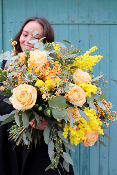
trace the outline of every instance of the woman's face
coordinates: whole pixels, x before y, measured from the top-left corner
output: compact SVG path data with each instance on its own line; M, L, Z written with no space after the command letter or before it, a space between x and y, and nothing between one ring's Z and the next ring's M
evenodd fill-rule
M23 29L22 33L19 40L20 44L20 46L23 52L27 49L32 50L30 49L34 48L34 44L30 44L29 41L32 40L36 39L40 39L44 37L44 31L42 25L35 21L31 21L27 23ZM33 34L34 31L38 31L38 32L34 37Z

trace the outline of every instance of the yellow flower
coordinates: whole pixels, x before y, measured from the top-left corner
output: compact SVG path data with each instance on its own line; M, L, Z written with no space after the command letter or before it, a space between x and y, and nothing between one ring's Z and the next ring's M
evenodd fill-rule
M46 80L45 82L45 86L49 89L47 90L51 90L53 87L53 82L50 80Z
M36 81L35 86L37 86L39 88L44 87L45 83L41 80L37 80L37 83Z

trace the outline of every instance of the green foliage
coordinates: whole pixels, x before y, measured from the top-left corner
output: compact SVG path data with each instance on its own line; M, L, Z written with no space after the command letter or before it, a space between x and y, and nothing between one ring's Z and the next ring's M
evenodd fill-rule
M10 122L14 120L14 115L16 114L12 114L2 122L1 125L3 125Z

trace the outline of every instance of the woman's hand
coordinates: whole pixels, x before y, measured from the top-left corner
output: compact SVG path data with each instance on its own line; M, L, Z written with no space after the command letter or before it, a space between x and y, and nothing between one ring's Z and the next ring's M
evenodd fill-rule
M43 116L39 116L39 120L40 118L38 125L37 123L36 129L40 130L44 130L48 123L48 120L44 118L41 117ZM28 123L33 127L35 127L34 120L35 122L35 118L30 122Z

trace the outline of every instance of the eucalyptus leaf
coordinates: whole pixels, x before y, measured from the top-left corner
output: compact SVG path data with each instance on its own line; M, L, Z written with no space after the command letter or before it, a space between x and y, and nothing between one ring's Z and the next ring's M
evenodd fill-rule
M24 127L28 127L29 125L29 118L25 112L22 112L22 117L23 125Z
M82 49L78 50L75 51L71 53L74 54L78 53L82 51Z
M48 145L48 152L50 159L51 159L53 152L54 148L54 144L52 140L51 140Z
M64 44L60 42L55 42L60 46L58 47L66 48L67 50L67 48Z
M72 43L67 40L62 40L65 42L70 44Z
M26 134L29 140L32 142L32 140L30 132L26 129Z
M101 129L108 129L108 127L101 126Z
M6 92L0 91L0 95L9 96L9 94L4 93Z
M68 173L69 171L69 163L64 160L63 162L63 166Z
M71 163L69 164L73 165L73 162L69 154L65 152L63 152L63 158L64 158L66 162Z
M10 122L14 120L14 114L9 115L8 113L9 117L8 117L0 124L3 125ZM2 116L2 117L6 117L4 116L6 115Z
M79 104L72 101L69 101L70 103L79 107L83 107L79 105Z
M104 133L104 136L110 140L113 141L113 140L108 134Z
M65 105L66 101L66 98L62 96L58 96L49 101L50 108L51 107L58 107L60 103L64 103Z
M14 116L15 118L15 120L18 126L20 127L20 124L19 117L17 113L17 111Z
M90 109L92 109L96 111L97 113L97 109L95 105L91 102L89 104Z
M0 121L4 121L5 119L9 117L9 114L5 114L5 115L0 116Z
M82 118L86 120L86 121L90 123L90 121L88 117L85 113L84 111L80 110L79 111L79 112Z
M55 108L52 109L52 114L55 119L59 119L61 117L58 115L59 109L57 108L58 109Z
M97 140L94 145L96 148L97 146Z
M67 104L65 103L60 103L58 106L59 109L63 109L67 107Z
M48 144L50 132L51 128L51 127L49 122L48 124L44 130L43 134L44 136L44 140L46 144Z
M38 39L33 40L29 41L29 43L34 44L38 42Z
M97 101L101 101L100 102L106 98L106 94L101 94L97 99Z
M102 75L98 76L97 77L92 79L91 82L97 81L98 80L104 76Z
M63 139L67 144L68 142L68 138L64 138L63 134L62 136L63 132L58 131L58 136Z
M3 101L11 105L11 101L10 103L9 98L5 98Z
M67 142L63 141L64 145L68 148L74 152L75 152L75 150L73 146L70 142L66 143Z
M60 59L55 55L56 54L51 53L48 55L56 60Z
M98 105L103 109L106 110L106 108L102 102L98 101L97 100Z
M105 143L100 139L99 138L99 143L103 145L105 147L107 147Z
M67 109L63 109L58 111L58 115L60 116L60 119L64 119L67 114Z
M73 126L73 118L71 112L70 113L70 123L71 129Z
M23 139L25 144L28 145L28 140L26 139L26 135L27 134L23 133Z
M9 59L11 60L15 60L20 56L14 56Z
M39 121L39 114L37 114L37 113L33 111L34 116L36 117L37 123L38 125Z
M53 163L52 163L44 170L46 171L52 167L53 165Z
M38 33L37 29L36 31L33 32L33 36L37 35Z

